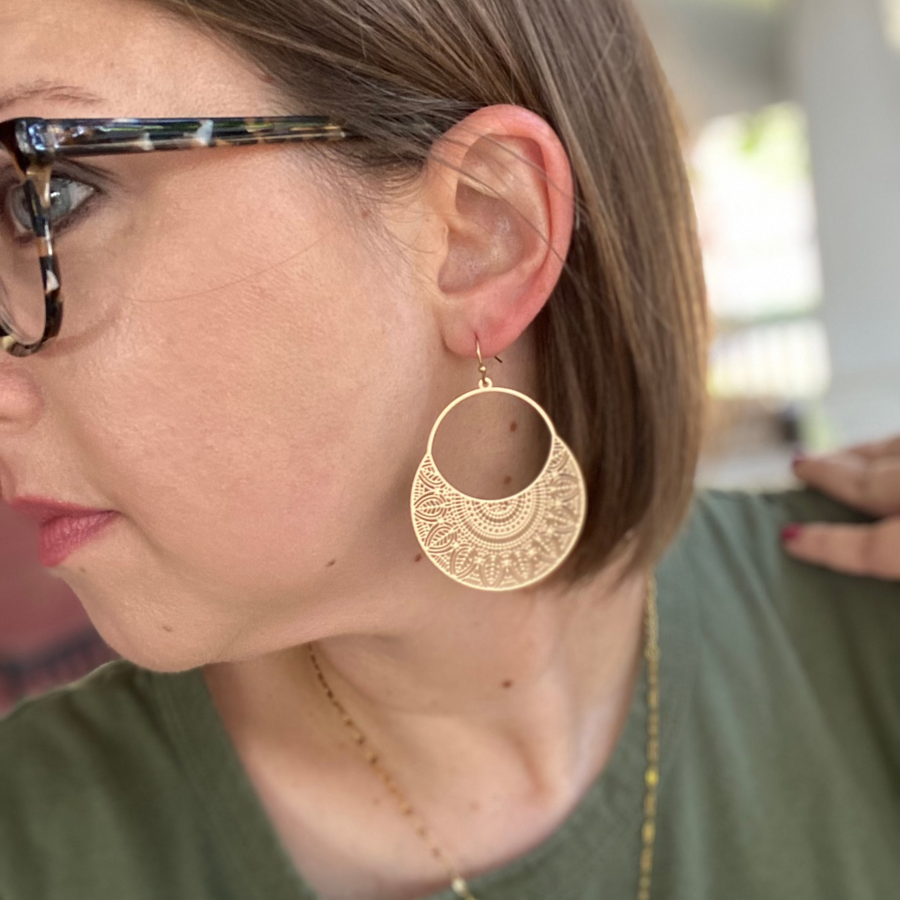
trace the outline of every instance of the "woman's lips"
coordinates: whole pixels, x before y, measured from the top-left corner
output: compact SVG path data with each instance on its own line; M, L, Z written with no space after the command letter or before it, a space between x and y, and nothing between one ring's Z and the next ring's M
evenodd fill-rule
M39 539L40 564L48 569L60 564L76 550L96 536L113 520L118 517L118 512L103 512L90 515L60 516L50 520L40 526Z

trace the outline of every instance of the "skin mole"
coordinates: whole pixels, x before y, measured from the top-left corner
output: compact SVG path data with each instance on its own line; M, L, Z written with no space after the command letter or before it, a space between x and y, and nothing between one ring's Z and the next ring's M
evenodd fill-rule
M335 565L336 563L336 559L333 559L327 563L326 567L331 567Z
M423 557L422 553L418 553L413 562L417 562L421 561Z
M512 687L514 683L512 680L508 679L502 682L502 686L504 689L508 689Z
M518 426L516 421L511 422L510 430L511 432L515 432L516 431Z
M165 631L169 632L173 632L174 630L173 626L168 625L164 625L163 627Z

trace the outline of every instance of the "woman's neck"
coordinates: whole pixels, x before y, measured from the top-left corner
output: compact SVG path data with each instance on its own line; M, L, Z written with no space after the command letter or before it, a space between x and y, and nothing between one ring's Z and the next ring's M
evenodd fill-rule
M367 635L334 634L315 639L316 655L330 687L445 850L468 877L496 868L540 844L565 820L606 765L623 728L636 687L642 655L646 578L639 574L614 589L609 572L577 592L553 594L535 589L504 594L457 592L452 604L410 599L402 616L394 609L393 626ZM324 897L414 900L446 887L446 878L356 747L318 681L306 646L299 646L249 660L205 666L206 681L247 772L280 837L309 884Z
M403 626L370 634L333 635L315 641L316 655L333 692L393 768L407 772L407 780L440 781L459 766L470 771L501 771L537 792L562 793L596 774L598 758L608 758L627 713L641 660L646 578L640 574L613 589L611 571L576 592L524 591L488 594L465 590L452 604L423 605L422 615L399 617ZM245 661L206 666L207 680L217 700L228 704L234 725L244 731L283 744L308 742L314 732L316 743L333 747L346 740L344 726L319 686L306 647L301 646Z

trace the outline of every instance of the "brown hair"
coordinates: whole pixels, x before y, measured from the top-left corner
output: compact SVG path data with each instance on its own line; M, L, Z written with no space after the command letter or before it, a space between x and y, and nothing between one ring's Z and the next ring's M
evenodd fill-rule
M555 129L569 155L575 180L578 227L556 290L534 322L540 401L583 468L588 488L588 517L580 542L556 575L573 584L605 567L630 531L635 539L629 572L655 562L676 534L688 510L703 430L707 339L706 300L692 199L681 154L679 117L654 50L629 0L152 0L157 5L219 35L246 53L273 81L285 99L284 113L329 114L369 140L331 143L323 150L383 191L398 189L420 173L435 140L477 108L514 103L541 115Z

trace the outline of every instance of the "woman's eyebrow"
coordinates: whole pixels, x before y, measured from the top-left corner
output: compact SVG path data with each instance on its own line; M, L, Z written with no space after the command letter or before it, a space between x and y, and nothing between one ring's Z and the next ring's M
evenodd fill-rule
M16 85L6 92L0 95L0 113L14 104L37 98L71 102L92 105L104 102L102 98L80 87L46 80L39 80L30 83Z

